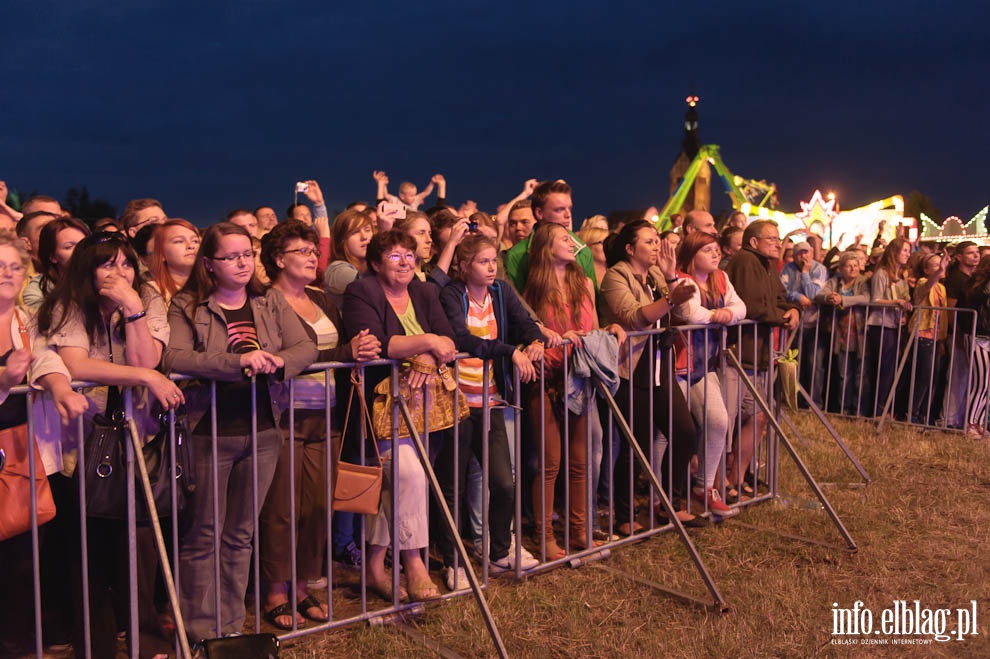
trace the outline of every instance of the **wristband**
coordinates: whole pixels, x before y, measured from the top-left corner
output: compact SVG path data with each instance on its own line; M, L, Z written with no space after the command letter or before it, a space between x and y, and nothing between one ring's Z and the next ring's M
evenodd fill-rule
M124 324L129 324L138 320L145 317L147 313L147 310L143 310L139 312L124 318Z
M679 277L676 273L673 278L669 279L665 278L665 281L668 285L678 281Z

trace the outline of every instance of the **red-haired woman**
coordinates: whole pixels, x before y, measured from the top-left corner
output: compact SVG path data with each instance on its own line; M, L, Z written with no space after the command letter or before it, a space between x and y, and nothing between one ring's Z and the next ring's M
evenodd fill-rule
M677 361L678 383L688 400L690 409L704 441L701 453L702 467L694 476L692 497L712 512L723 517L733 515L738 511L725 505L714 483L727 438L729 420L716 370L721 341L716 331L694 330L679 352ZM675 307L673 314L675 320L684 324L702 325L715 324L722 325L739 322L746 316L746 306L736 293L726 274L720 269L721 251L716 237L702 232L695 232L685 236L677 253L677 266L682 275L694 283L691 298ZM660 260L662 266L670 262L670 254Z
M188 279L193 269L201 240L197 228L185 219L171 219L157 226L151 258L150 271L153 283L168 304L172 296L179 291Z

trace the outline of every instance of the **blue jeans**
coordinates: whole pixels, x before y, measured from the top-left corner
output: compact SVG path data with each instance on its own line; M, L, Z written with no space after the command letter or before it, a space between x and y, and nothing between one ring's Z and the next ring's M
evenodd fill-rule
M211 437L193 434L190 438L196 462L197 490L192 502L190 527L180 542L179 595L188 637L197 641L242 631L245 617L245 599L257 520L253 508L253 473L252 442L250 436L217 437L217 465L215 483L212 461L212 442ZM282 443L281 431L274 428L257 433L257 496L259 508L264 502L273 477ZM216 512L219 526L214 525L214 483L218 493ZM219 552L219 575L214 572L215 550ZM217 587L219 590L220 612L216 610Z

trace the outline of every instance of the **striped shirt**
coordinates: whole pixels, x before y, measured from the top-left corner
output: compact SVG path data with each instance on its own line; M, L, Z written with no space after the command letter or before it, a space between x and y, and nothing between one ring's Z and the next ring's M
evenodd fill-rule
M498 338L498 329L491 295L487 292L484 301L480 304L468 295L469 302L466 323L467 329L472 336L487 340L494 340ZM465 358L460 363L458 381L461 390L466 396L469 407L481 407L483 403L483 360L479 358ZM488 384L490 405L495 404L494 400L497 396L497 390L494 380L494 370L490 361Z

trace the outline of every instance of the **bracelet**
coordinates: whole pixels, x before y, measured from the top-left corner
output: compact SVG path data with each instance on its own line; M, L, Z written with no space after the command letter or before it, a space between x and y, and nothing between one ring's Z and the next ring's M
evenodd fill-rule
M147 313L147 310L143 310L139 312L124 318L124 324L129 324L138 320L145 317Z
M678 281L679 277L676 273L673 278L669 279L665 278L665 281L668 285L677 281Z

